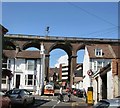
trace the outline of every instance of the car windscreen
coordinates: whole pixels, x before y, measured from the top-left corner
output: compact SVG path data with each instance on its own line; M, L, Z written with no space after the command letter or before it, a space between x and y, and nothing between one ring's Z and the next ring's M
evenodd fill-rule
M20 90L11 90L6 93L7 94L18 94L22 91Z

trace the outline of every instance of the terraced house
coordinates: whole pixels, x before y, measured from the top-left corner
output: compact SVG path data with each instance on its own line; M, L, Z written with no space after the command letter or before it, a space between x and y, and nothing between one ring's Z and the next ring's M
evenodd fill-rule
M41 43L40 50L30 51L32 50L20 50L18 46L15 50L13 46L12 47L12 43L9 43L3 51L4 63L2 64L6 65L6 68L12 71L13 76L10 82L10 89L15 88L23 88L28 90L36 94L42 95L42 89L44 85L44 65L45 67L44 60L44 48L42 44ZM8 90L8 85L7 87L8 79L7 77L2 77L2 90Z
M85 51L83 66L83 75L86 77L83 80L83 85L87 92L87 88L91 86L93 87L93 98L95 101L96 102L101 99L108 99L113 98L119 96L120 96L120 89L119 91L120 85L120 57L119 53L120 47L118 44L114 45L102 44L92 44L88 46L86 46ZM92 75L90 75L90 72L92 72Z

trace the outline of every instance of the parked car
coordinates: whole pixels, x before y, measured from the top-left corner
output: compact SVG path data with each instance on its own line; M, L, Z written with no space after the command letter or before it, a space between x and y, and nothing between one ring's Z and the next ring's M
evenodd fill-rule
M120 108L120 98L116 98L112 99L106 99L100 100L97 104L92 107L95 108Z
M0 108L11 108L11 101L9 97L7 96L2 92L0 92Z
M31 94L33 93L31 93L25 89L13 89L11 90L6 92L6 95L10 97L11 101L11 102L13 105L20 104L24 106L26 106L28 104L34 104L35 100L35 97Z

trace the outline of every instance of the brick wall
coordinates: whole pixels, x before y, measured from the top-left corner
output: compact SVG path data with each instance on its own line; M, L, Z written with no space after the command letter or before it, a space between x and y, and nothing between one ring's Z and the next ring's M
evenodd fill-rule
M113 75L118 75L119 79L120 77L120 59L113 59L112 62L112 71Z

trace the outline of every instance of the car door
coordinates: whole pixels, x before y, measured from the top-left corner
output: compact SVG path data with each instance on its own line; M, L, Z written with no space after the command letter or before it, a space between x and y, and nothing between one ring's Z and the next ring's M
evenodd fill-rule
M25 91L28 103L31 103L33 99L31 93L30 92L26 90L27 91Z
M25 89L24 92L24 100L28 101L26 102L29 103L30 102L29 95L29 94Z

